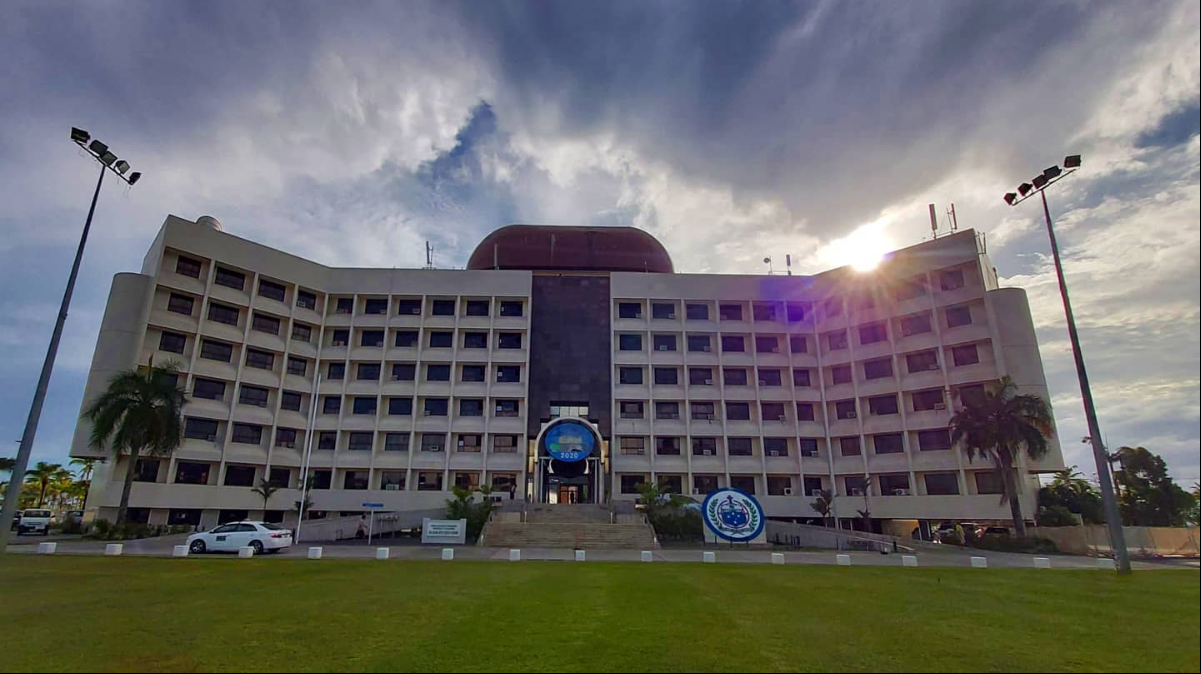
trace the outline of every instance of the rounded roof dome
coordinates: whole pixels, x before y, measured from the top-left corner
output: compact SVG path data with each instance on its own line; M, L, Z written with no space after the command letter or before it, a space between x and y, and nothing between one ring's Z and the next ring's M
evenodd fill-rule
M196 219L196 224L207 226L219 231L223 231L223 228L219 220L214 217L207 215L203 215Z
M674 269L670 255L661 243L647 232L633 227L588 227L566 226L508 225L492 232L479 243L469 258L467 269L476 270L500 269L531 270L615 271L673 273Z

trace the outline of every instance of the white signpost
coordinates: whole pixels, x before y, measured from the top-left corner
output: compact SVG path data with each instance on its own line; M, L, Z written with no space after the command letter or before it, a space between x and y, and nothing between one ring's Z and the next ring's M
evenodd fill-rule
M369 511L369 522L367 540L367 544L370 545L372 541L373 534L374 514L375 511L383 508L385 504L376 502L364 502L360 505Z
M467 519L453 520L435 520L428 518L424 518L422 528L422 544L465 544Z

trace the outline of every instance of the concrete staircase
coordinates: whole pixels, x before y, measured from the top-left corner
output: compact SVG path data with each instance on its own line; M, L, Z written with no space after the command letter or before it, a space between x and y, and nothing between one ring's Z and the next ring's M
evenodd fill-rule
M480 545L492 547L525 548L618 549L638 549L647 550L657 548L653 530L647 523L634 523L612 524L609 510L605 506L577 504L531 505L527 511L525 522L495 517L485 527L480 539Z

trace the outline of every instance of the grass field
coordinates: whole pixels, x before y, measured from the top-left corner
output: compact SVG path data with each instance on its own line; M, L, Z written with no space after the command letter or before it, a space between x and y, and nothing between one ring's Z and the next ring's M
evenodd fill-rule
M1097 571L1070 571L803 567L679 564L405 562L124 558L10 556L0 560L0 624L5 625L0 671L597 671L1025 671L1199 671L1199 574L1192 571L1146 571L1128 579Z

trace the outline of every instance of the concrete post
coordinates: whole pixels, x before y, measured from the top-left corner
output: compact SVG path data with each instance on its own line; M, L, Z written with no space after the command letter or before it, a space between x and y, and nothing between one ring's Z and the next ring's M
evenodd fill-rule
M123 554L123 544L107 544L105 548L105 556L119 556Z

